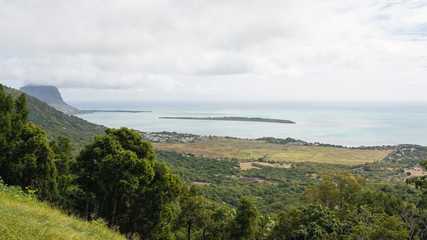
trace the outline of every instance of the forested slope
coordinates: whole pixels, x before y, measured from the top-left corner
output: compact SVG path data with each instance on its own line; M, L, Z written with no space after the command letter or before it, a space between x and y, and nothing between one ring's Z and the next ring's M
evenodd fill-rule
M58 138L58 136L62 136L70 138L74 152L76 152L86 144L93 140L93 136L103 134L104 127L99 125L94 124L75 116L67 115L57 110L46 103L26 94L27 102L27 107L29 111L29 121L40 127L47 132L49 139ZM22 92L12 88L5 87L5 92L10 94L16 99Z

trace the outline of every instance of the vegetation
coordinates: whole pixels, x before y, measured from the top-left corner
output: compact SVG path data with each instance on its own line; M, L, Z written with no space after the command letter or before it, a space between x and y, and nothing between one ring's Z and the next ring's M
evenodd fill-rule
M427 208L427 175L423 175L425 176L414 177L409 179L407 179L407 183L412 184L414 184L416 188L421 190L422 192L422 197L419 201L418 205L423 207L426 208ZM419 164L423 167L423 168L427 170L427 160L424 161Z
M177 175L172 175L170 170L163 164L157 162L151 144L143 141L139 134L126 128L116 129L106 129L106 135L96 137L93 143L86 146L77 158L78 177L77 182L83 187L86 197L85 215L89 218L89 213L96 212L98 217L104 218L113 225L117 224L126 232L137 232L143 236L152 235L151 239L166 238L171 234L169 225L166 221L170 217L172 204L177 198L181 188L181 181Z
M240 121L259 122L278 123L296 124L295 123L295 122L289 120L277 119L262 118L256 117L159 117L159 119L172 119L191 120L207 120L226 121Z
M265 158L260 158L248 164L238 159L209 159L190 153L183 154L175 152L158 151L157 158L151 145L136 132L126 128L116 129L105 129L105 134L98 136L81 151L75 159L71 154L71 144L69 138L61 137L49 142L43 130L28 121L24 94L14 100L0 88L0 148L0 175L8 185L18 185L30 195L49 202L91 221L95 225L108 225L134 239L329 239L425 239L427 230L427 220L425 176L414 170L421 161L421 167L427 167L424 161L427 151L424 147L404 145L393 148L383 161L366 161L361 164L341 164L298 162L266 162ZM51 218L42 217L37 213L20 205L20 200L27 201L29 195L21 194L17 188L4 187L3 181L0 187L1 214L19 223L18 229L22 228L27 239L37 234L45 238L61 238L51 224ZM33 228L20 224L20 215L39 221ZM4 236L14 236L14 228L6 221L0 220L8 226L0 228ZM68 238L75 237L68 230L69 225L61 225ZM29 200L31 208L37 208L37 200ZM183 179L166 166L167 162ZM21 213L15 208L23 208L26 213ZM409 185L404 184L405 177ZM192 185L189 189L185 184Z
M265 137L256 139L258 141L264 141L268 143L274 143L287 145L297 145L295 144L302 145L310 145L309 143L299 140L298 140L288 137L284 139L280 138L268 137Z
M39 190L39 194L43 199L54 200L57 196L57 170L52 157L52 152L48 144L45 132L31 123L27 123L28 113L25 95L21 95L14 102L11 95L6 95L2 89L0 89L0 163L0 175L8 184L20 186L23 188L28 187Z
M47 204L38 202L32 195L26 194L18 187L6 186L0 178L0 239L97 239L101 240L106 239L126 239L126 238L108 228L106 223L100 219L96 221L87 222L73 216L69 216L56 209L54 209Z
M75 116L66 115L50 106L46 103L27 95L26 98L26 105L29 112L28 116L28 120L45 131L49 139L57 139L60 135L71 139L71 144L73 148L73 152L76 153L88 143L97 135L103 134L104 127L86 121ZM5 92L11 95L16 100L23 92L10 88L5 88Z
M244 168L246 163L240 162L236 159L232 160L197 157L191 154L183 155L179 153L163 151L156 151L158 160L167 163L176 173L180 175L184 183L188 185L196 184L200 193L209 200L221 203L226 203L231 207L237 207L238 199L243 196L252 198L260 213L268 214L282 210L288 210L303 205L301 199L307 186L312 185L319 186L321 182L321 172L327 172L334 175L341 171L347 170L353 175L363 177L368 183L364 188L379 192L398 194L402 200L412 203L418 202L414 189L404 183L410 172L419 174L417 160L421 156L427 156L427 152L418 151L417 155L409 155L398 162L384 161L351 166L346 165L313 163L304 162L288 164L267 165L263 162L248 162L252 168Z
M286 145L275 143L269 143L265 141L259 141L235 139L215 138L206 138L204 139L198 139L193 142L183 143L153 143L154 149L179 152L184 154L189 153L199 156L221 159L228 158L233 158L241 160L250 161L277 162L287 163L292 162L308 162L338 164L354 165L379 161L383 159L393 152L393 149L385 150L369 150L325 147L315 146L310 146Z

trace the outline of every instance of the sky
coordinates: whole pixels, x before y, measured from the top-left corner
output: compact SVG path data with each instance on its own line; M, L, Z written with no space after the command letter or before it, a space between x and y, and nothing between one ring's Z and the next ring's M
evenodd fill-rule
M0 83L17 88L27 84L55 85L59 88L65 100L98 101L110 100L143 101L176 101L180 100L199 101L244 101L248 100L267 101L331 100L336 101L427 101L427 1L423 0L253 0L133 0L75 0L71 1L51 0L0 0Z

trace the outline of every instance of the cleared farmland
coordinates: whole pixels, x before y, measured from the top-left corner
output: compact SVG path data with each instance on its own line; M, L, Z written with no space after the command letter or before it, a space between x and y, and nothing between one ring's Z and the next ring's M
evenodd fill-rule
M393 150L366 150L328 147L312 146L293 146L269 143L262 141L240 140L235 139L215 138L208 138L189 143L153 143L154 148L162 150L172 151L189 154L190 153L196 156L210 157L219 159L224 158L235 158L240 160L255 161L259 160L271 162L309 162L354 165L383 160Z

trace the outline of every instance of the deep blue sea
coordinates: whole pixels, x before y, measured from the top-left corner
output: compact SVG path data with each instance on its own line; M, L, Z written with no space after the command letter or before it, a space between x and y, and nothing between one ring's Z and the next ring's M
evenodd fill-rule
M310 142L317 142L350 146L363 146L409 144L427 145L427 103L355 102L288 102L284 103L260 102L153 102L80 102L74 101L69 104L81 109L118 110L144 110L152 112L130 113L104 112L80 115L78 116L90 122L116 128L123 126L143 131L155 132L160 131L173 131L183 133L190 133L202 135L229 136L243 138L252 138L269 137L284 138L289 137ZM297 124L291 124L252 122L158 119L166 116L173 117L185 116L190 117L219 117L230 116L271 118L292 120Z

